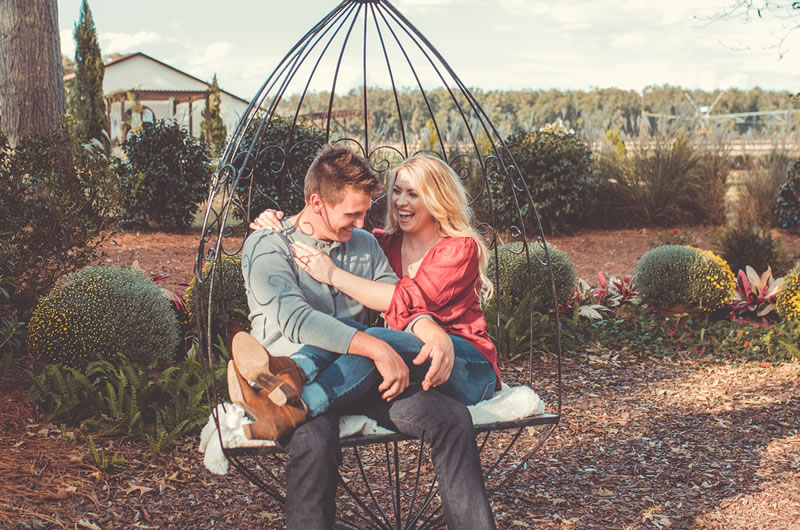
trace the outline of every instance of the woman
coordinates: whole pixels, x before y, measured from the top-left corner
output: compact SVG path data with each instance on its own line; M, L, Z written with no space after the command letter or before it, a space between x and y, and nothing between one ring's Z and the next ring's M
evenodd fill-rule
M454 349L454 364L449 379L438 386L439 390L469 406L490 397L500 386L500 376L497 366L497 352L488 335L480 303L481 289L490 297L492 286L485 273L488 257L486 246L470 224L471 212L461 180L449 166L437 158L426 155L415 155L396 167L390 180L386 229L373 232L400 281L394 285L373 282L339 269L328 256L314 248L299 242L292 247L297 265L318 281L330 285L370 308L384 313L387 324L392 328L403 330L425 315L433 318L452 338ZM282 213L267 209L250 227L279 230ZM413 373L421 374L425 367L409 366Z

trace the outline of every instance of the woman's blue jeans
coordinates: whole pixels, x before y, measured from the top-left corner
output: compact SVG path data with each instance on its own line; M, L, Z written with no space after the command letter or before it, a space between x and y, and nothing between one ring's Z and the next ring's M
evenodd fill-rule
M382 379L373 362L365 357L349 354L341 355L306 344L291 357L306 374L307 379L302 391L302 398L313 417L327 410L350 402L377 387ZM493 396L496 383L496 376L492 367L482 354L467 341L460 337L451 336L455 354L453 368L449 380L436 388L466 405L471 405ZM350 325L388 343L403 359L409 367L411 383L421 383L430 365L429 360L420 365L413 364L423 345L422 341L411 333L385 328L368 328L359 322L344 320Z

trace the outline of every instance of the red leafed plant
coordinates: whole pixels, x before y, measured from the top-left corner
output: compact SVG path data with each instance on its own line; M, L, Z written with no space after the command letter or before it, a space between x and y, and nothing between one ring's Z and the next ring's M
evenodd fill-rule
M638 303L637 291L632 283L632 277L628 276L620 278L613 276L606 278L601 271L598 275L599 286L592 288L586 281L579 279L577 287L573 293L573 298L562 305L562 311L570 311L577 307L581 316L593 319L602 319L601 311L608 311L626 303Z
M745 270L739 270L737 278L737 291L732 302L732 309L738 316L747 316L764 317L775 313L777 296L783 283L783 278L773 278L770 266L761 276L750 266L746 266Z

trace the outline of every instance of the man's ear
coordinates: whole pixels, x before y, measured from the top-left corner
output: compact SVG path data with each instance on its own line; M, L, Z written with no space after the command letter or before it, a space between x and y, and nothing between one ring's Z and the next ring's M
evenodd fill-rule
M308 204L312 209L313 213L320 214L324 206L322 197L318 194L312 194L308 200Z

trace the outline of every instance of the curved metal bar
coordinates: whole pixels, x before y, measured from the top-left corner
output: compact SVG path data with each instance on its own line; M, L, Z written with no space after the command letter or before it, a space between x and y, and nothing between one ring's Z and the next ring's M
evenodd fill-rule
M351 23L345 36L335 69L328 108L328 114L326 122L325 138L326 142L330 140L330 129L331 115L333 108L333 103L336 92L336 86L343 56L349 40L350 35L359 15L356 15ZM362 6L359 4L358 11L360 12Z
M393 498L393 504L396 526L399 530L402 521L401 514L401 502L400 479L401 481L400 473L399 458L398 443L396 440L393 444L394 467L395 483L395 492ZM387 445L387 452L388 450L388 443Z
M417 466L411 501L408 506L408 510L405 521L405 528L410 528L412 514L416 501L421 472L421 467L424 445L421 441L418 443L419 449L417 456Z
M441 157L443 160L447 160L447 153L444 141L440 131L438 125L435 115L417 72L406 51L403 47L397 35L387 21L382 11L379 8L378 10L387 27L397 43L400 50L405 58L408 65L416 81L430 116L442 150ZM387 1L386 5L390 5Z
M385 60L397 111L401 136L402 137L404 158L408 158L408 148L404 125L403 118L393 74L382 32L381 32L375 12L374 5L370 5L370 11L371 11Z
M386 523L366 505L342 479L340 474L339 479L339 484L345 491L368 516L381 528L385 530L391 530L391 526ZM368 485L368 490L371 490Z
M389 519L381 507L371 487L365 471L363 465L358 448L359 447L354 447L354 454L356 458L362 478L370 496L376 508L380 513L380 515L385 523L385 527L389 528L391 526Z
M301 108L306 95L314 75L321 61L333 40L340 30L352 10L352 6L348 12L342 16L338 26L329 40L323 49L312 70L307 81L300 98L294 115L294 118L290 132L289 138L294 138L294 134L296 129L296 124L299 117ZM324 34L324 32L320 37L320 41ZM334 22L330 27L331 27L336 23Z

